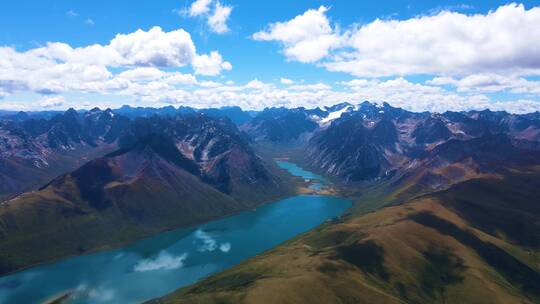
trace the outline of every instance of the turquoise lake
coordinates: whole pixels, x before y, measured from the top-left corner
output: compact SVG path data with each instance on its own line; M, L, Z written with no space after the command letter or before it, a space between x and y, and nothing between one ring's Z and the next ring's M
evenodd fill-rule
M40 303L54 296L70 291L73 295L66 303L137 303L164 295L178 288L194 283L207 276L235 265L246 259L271 248L330 219L343 214L351 205L350 201L330 196L310 195L299 195L261 206L255 210L243 212L226 218L205 223L191 228L174 230L141 240L122 248L69 258L56 262L35 267L0 278L0 303ZM279 161L278 165L292 174L315 181L311 186L319 187L328 182L322 177L304 170L292 163Z
M290 173L295 176L301 177L312 182L309 186L310 189L318 191L325 185L329 184L329 181L324 177L303 169L297 165L293 163L285 161L277 161L276 163L280 168L285 169Z

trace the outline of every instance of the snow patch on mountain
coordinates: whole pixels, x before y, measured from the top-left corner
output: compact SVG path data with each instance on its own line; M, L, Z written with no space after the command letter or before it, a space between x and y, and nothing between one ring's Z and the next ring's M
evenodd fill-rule
M324 126L330 124L332 121L341 117L343 113L356 110L358 108L357 107L350 105L348 105L338 110L328 113L328 115L324 118L319 121L319 125Z

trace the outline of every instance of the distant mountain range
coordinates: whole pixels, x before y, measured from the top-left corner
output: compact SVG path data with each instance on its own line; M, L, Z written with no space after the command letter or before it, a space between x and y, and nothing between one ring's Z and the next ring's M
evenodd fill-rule
M315 171L334 176L351 183L391 179L396 186L413 186L427 191L445 188L451 184L471 177L494 172L511 164L517 166L537 159L540 148L540 112L519 115L502 112L482 111L431 113L416 113L393 107L387 103L379 104L366 102L357 105L342 103L329 107L310 109L302 108L268 108L261 111L243 111L239 106L210 109L197 109L186 107L149 108L124 106L118 109L79 111L72 109L62 113L48 112L8 113L0 117L0 199L8 199L41 186L60 174L70 172L90 160L133 144L150 132L163 131L162 137L178 142L172 129L190 125L191 139L184 138L178 148L181 154L200 168L200 178L227 192L231 178L225 176L223 164L228 160L221 160L210 168L201 169L204 157L201 153L207 145L218 155L230 146L216 146L214 135L221 139L226 135L207 132L211 130L222 129L234 135L234 140L239 142L238 146L248 147L253 143L270 143L274 145L296 145L304 148L303 162ZM196 141L196 147L190 141ZM260 171L257 165L255 171Z
M92 159L121 148L147 128L144 124L167 124L158 119L174 121L178 117L198 117L213 121L221 121L218 127L228 129L237 128L235 135L245 147L251 143L267 142L277 145L296 145L305 147L305 163L316 171L338 177L349 183L393 178L395 174L414 176L416 182L424 180L422 176L428 176L431 181L427 186L434 189L443 187L463 176L484 173L497 169L496 159L503 165L536 158L536 151L540 150L540 112L519 115L503 112L481 111L434 113L416 113L393 107L386 103L380 104L364 102L357 105L343 103L328 107L310 109L302 108L268 108L261 111L244 111L237 106L212 109L197 109L186 107L149 108L124 106L118 109L79 111L71 109L62 113L48 112L8 113L0 117L0 199L8 199L18 194L37 188L58 175L73 170ZM193 147L182 143L182 153L193 158L201 155L188 155ZM214 179L218 171L204 174L205 179ZM480 151L491 145L497 150ZM192 132L204 132L205 125ZM489 159L492 163L481 165Z

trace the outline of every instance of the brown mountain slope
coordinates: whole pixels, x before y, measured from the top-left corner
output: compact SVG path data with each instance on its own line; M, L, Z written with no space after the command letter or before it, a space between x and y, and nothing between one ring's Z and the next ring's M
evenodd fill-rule
M233 188L230 193L243 195L242 201L220 190L200 177L200 168L192 161L184 157L176 147L165 138L158 136L143 141L128 149L123 149L107 156L91 161L72 173L60 176L38 191L24 194L0 205L0 273L4 273L37 263L128 242L138 238L169 229L191 225L251 208L255 205L289 192L291 187L284 186L284 181L274 175L269 175L267 180L252 180L253 192L249 192L246 185L237 191ZM257 191L259 187L266 187L273 197ZM225 170L239 170L226 163L219 165ZM235 181L232 186L243 185L240 181ZM243 165L243 161L237 160L236 165Z
M361 216L350 216L339 222L325 225L227 271L210 277L201 282L154 301L154 303L538 303L540 299L540 249L538 237L540 233L540 167L526 172L508 172L501 177L488 177L466 181L440 192L414 199L402 205L389 207Z
M400 170L386 182L391 190L393 199L402 202L411 197L445 189L454 184L474 178L479 178L503 174L510 168L524 168L540 163L540 153L537 151L524 149L514 146L510 138L503 134L490 134L468 140L461 140L453 139L440 144L432 149L425 152L416 159L409 163L405 169Z
M57 176L76 169L89 160L100 157L117 149L117 145L104 143L97 147L83 146L79 146L72 150L54 151L47 155L47 161L46 165L37 162L33 159L28 159L13 157L0 157L0 201L7 200L27 191L35 190Z
M97 108L82 114L72 109L48 119L39 119L13 120L0 116L0 200L7 200L25 192L35 190L57 176L74 170L89 160L100 157L117 149L117 139L120 134L129 125L129 119L118 115L114 115L110 109L102 111Z

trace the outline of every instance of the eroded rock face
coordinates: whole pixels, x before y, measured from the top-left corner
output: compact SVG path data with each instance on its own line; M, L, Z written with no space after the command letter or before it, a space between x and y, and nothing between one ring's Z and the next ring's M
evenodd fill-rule
M162 136L196 167L201 178L220 187L224 191L230 191L229 181L235 173L241 180L265 177L264 169L250 147L247 135L241 132L229 118L216 116L229 113L224 110L216 110L210 115L179 109L174 111L164 108L159 111L170 114L158 116L127 118L109 109L103 110L96 108L89 111L80 113L72 109L49 118L11 117L0 119L0 190L0 199L12 197L23 192L35 189L60 174L73 170L94 158L102 156L119 148L127 148L151 135ZM144 109L132 109L138 116L148 112ZM237 166L243 170L228 170ZM122 107L121 111L133 114ZM235 157L230 157L232 150ZM233 109L233 114L239 112Z
M319 168L328 174L337 176L349 181L358 181L379 179L391 176L398 171L414 175L413 170L422 171L425 179L441 180L443 185L448 178L447 174L453 175L461 169L466 176L468 170L475 173L486 172L488 167L534 160L535 153L530 150L538 150L539 128L540 121L536 114L516 115L503 112L481 111L459 112L447 112L443 114L415 113L392 107L387 104L379 105L365 102L343 113L326 126L322 126L315 130L307 146L307 159L315 168Z
M132 128L119 139L121 146L126 147L136 144L145 138L158 136L166 139L169 145L162 144L160 149L167 150L169 155L173 150L183 157L185 165L196 169L190 171L206 182L214 186L221 191L229 194L234 192L233 182L244 183L251 183L255 181L270 181L269 175L263 165L261 160L253 151L249 144L248 137L243 133L228 119L210 117L204 114L195 114L191 115L178 116L173 119L160 117L155 117L148 119L139 119L134 122Z
M74 169L93 158L112 151L116 148L116 141L129 124L129 119L115 114L109 109L103 111L97 108L84 113L79 113L72 109L49 118L31 118L27 117L23 119L19 115L13 118L0 120L0 178L2 182L0 188L0 199L10 197L35 188L50 180L57 175Z

